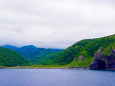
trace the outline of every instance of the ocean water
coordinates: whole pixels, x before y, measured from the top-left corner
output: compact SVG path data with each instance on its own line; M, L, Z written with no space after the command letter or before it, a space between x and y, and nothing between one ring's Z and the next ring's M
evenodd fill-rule
M0 69L0 86L115 86L115 71L101 71L89 70L85 70L69 69Z

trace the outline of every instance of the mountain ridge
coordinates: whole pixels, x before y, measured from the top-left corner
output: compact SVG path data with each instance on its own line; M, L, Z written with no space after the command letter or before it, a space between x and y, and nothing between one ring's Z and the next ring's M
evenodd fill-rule
M55 49L57 48L53 49L48 48L50 49L40 48L38 48L33 45L29 45L23 46L19 48L16 47L11 45L4 45L3 47L15 50L17 52L23 56L30 62L33 64L40 63L37 61L41 61L37 59L42 59L40 58L44 59L46 55L47 55L58 52L63 50L65 49Z
M47 49L43 48L36 48L36 47L31 45L29 46L25 46L23 47L19 49L26 49L23 51L24 50L19 50L24 53L25 58L33 64L40 65L68 65L68 67L90 67L91 64L94 60L94 56L97 51L101 49L105 49L111 45L112 46L114 45L115 41L115 34L113 35L107 36L99 38L89 39L85 39L77 42L72 45L66 49L61 51L57 52L51 49ZM29 48L28 47L32 47L31 49ZM28 56L26 58L26 55ZM28 48L23 48L26 47ZM39 50L39 49L40 49L40 53ZM104 52L107 53L109 52ZM31 51L33 52L30 52Z

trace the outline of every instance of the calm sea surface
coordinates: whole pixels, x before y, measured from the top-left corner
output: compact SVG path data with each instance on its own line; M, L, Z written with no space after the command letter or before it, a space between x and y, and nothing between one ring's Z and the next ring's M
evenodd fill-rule
M0 86L115 86L115 71L101 71L85 70L68 69L0 69Z

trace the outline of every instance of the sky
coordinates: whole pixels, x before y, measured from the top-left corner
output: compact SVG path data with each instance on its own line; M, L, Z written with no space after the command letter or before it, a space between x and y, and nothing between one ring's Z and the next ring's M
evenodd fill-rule
M0 45L4 45L7 44L17 46L19 47L27 45L33 45L37 47L50 48L66 48L79 41L85 39L97 38L115 34L115 0L0 0Z

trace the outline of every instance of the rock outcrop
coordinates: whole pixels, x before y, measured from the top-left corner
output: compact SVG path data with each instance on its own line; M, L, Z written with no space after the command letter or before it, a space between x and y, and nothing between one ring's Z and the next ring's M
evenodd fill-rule
M95 58L93 62L91 63L90 68L90 69L95 70L106 70L104 69L111 70L115 70L115 49L111 49L110 52L109 52L104 49L100 49L99 51L95 53L94 58Z

